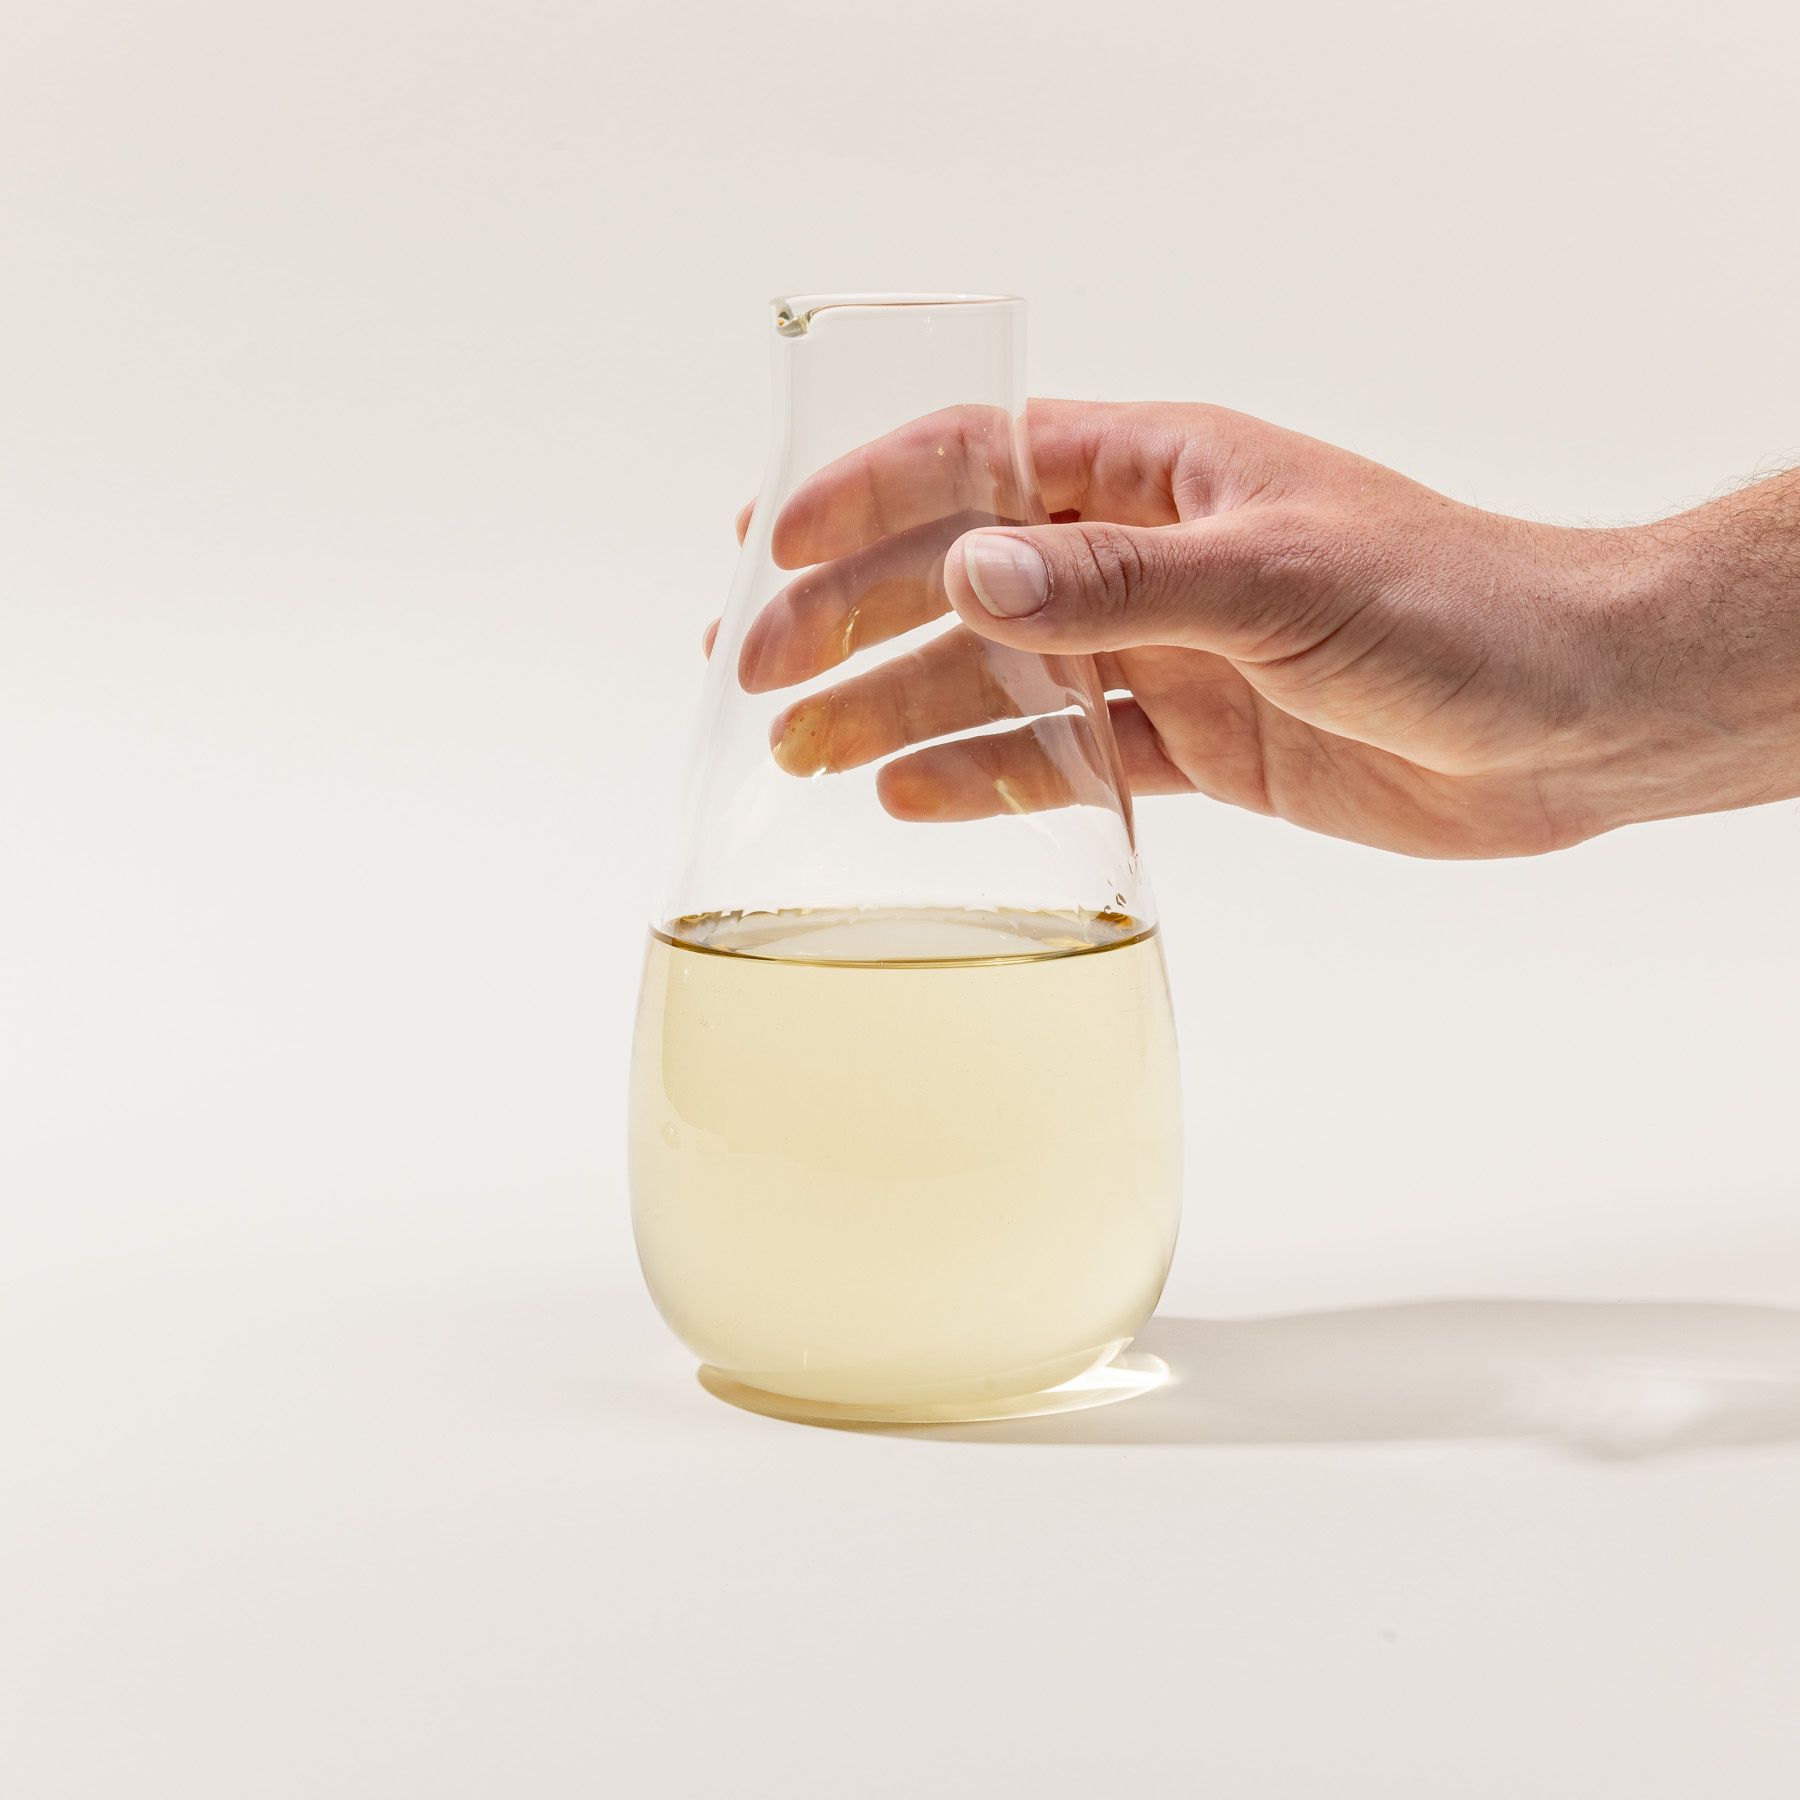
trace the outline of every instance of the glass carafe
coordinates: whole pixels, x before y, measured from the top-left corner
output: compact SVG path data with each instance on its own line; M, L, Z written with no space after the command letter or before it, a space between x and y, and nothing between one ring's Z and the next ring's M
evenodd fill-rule
M1093 661L1004 650L963 624L946 599L943 559L961 533L980 525L1044 523L1024 436L1023 303L1008 297L800 296L775 303L775 442L709 662L685 810L667 892L653 922L634 1051L630 1157L635 1237L652 1297L715 1391L792 1416L883 1420L973 1418L1020 1411L1109 1363L1154 1309L1172 1255L1179 1213L1180 1104L1165 970L1102 685Z

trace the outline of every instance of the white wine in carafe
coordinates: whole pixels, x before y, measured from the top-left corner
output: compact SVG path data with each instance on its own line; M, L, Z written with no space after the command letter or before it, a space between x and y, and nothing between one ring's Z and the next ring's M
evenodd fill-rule
M707 1363L749 1386L804 1399L883 1408L985 1402L1052 1387L1105 1360L1131 1337L1154 1307L1172 1253L1179 1208L1180 1129L1175 1046L1160 948L1153 931L1119 915L891 910L717 915L681 920L653 937L639 1018L633 1083L632 1188L639 1251L653 1296L676 1332Z

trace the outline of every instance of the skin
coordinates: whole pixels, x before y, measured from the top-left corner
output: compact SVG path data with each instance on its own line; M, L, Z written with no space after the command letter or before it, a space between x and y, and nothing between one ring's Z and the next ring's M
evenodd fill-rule
M951 631L799 699L775 720L772 751L793 774L816 775L884 758L877 791L891 813L929 821L1089 799L1109 765L1079 709L1095 703L1087 656L1105 687L1124 774L1137 794L1194 792L1378 847L1434 858L1515 856L1558 849L1624 824L1800 796L1800 472L1787 473L1658 525L1600 531L1543 525L1469 508L1368 460L1246 416L1204 405L1043 402L1031 405L1027 426L1043 519L1004 416L967 408L926 417L820 471L791 496L772 528L776 564L801 572L754 620L738 656L742 685L765 693L810 681L860 651L954 611ZM1025 725L967 734L1012 717Z

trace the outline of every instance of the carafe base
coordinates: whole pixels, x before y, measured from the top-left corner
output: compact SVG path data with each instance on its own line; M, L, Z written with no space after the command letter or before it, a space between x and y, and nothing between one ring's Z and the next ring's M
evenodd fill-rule
M1164 1385L1171 1378L1168 1366L1160 1357L1126 1348L1074 1378L1031 1393L971 1401L878 1403L794 1397L754 1387L711 1365L700 1365L697 1380L710 1394L744 1410L794 1423L841 1428L880 1428L986 1422L1078 1411L1131 1399Z

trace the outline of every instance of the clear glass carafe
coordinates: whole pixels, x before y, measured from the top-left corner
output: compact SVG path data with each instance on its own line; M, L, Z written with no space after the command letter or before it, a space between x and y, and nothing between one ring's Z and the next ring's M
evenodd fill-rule
M1108 1363L1154 1309L1173 1250L1179 1212L1180 1104L1165 971L1102 686L1093 661L1004 650L965 626L946 600L943 559L961 533L981 525L1043 523L1024 434L1023 312L1016 298L937 296L796 296L775 306L775 441L708 667L687 801L666 895L654 918L634 1047L630 1179L639 1256L655 1302L718 1392L794 1416L905 1420L1015 1413Z

